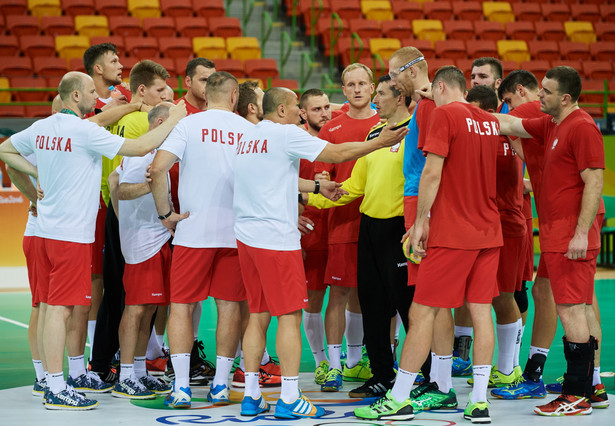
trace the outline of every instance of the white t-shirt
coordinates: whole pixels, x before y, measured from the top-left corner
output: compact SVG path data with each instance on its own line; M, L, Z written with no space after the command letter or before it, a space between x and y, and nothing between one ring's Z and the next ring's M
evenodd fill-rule
M233 188L236 144L245 140L245 134L253 128L252 124L240 116L231 112L214 109L190 115L182 119L159 148L174 154L180 159L178 196L182 212L190 212L189 217L179 222L175 232L174 245L195 248L214 248L219 247L236 248L236 242L233 228L235 220L233 212Z
M255 126L253 130L237 148L237 157L235 171L235 185L234 208L236 218L235 231L237 239L248 246L272 250L287 251L300 249L300 234L297 228L298 214L298 204L297 200L299 168L300 159L315 160L325 147L327 142L312 136L307 132L294 125L284 125L265 120Z
M152 193L149 193L132 200L119 200L118 208L119 212L118 216L121 250L127 264L135 264L143 262L153 257L170 238L171 234L158 218L158 214ZM120 166L116 169L119 175L119 184L126 183L132 184L142 183L146 181L145 177L146 169L153 161L156 151L153 151L142 157L124 157Z
M58 113L37 122L23 131L11 136L12 145L24 156L33 153L36 157L40 185L45 197L37 203L38 213L38 236L44 238L79 243L92 243L94 239L96 216L98 212L102 169L102 155L112 159L118 152L126 139L111 134L105 129L90 121L81 119L71 114Z
M28 212L28 218L25 229L24 236L36 236L37 228L38 228L37 223L37 217L32 214L32 212ZM36 166L36 158L34 154L31 154L25 157L30 163ZM30 180L35 188L37 187L36 179L30 176Z

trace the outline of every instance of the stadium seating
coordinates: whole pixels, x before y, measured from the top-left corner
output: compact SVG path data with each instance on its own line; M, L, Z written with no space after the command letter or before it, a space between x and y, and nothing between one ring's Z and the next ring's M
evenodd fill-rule
M199 16L208 18L213 17L221 17L225 16L224 0L193 0L193 8L195 13Z
M374 57L375 58L361 58L358 62L363 64L372 70L374 81L376 81L383 75L388 74L388 66L389 62L386 58L381 61Z
M381 21L381 31L383 36L389 38L395 38L400 39L405 37L412 32L412 27L409 21L401 19L398 20Z
M193 55L193 48L192 39L185 37L160 37L158 40L160 50L162 54L165 58L179 59L180 58L191 58Z
M173 37L176 33L175 19L171 17L151 17L149 18L144 18L142 21L142 27L144 31L147 36L156 37Z
M226 40L227 49L230 58L243 60L250 59L261 59L261 51L259 42L256 37L228 37Z
M218 71L226 71L232 74L237 78L246 78L246 70L245 72L243 61L236 59L219 59L215 61L216 69Z
M558 44L556 41L545 41L541 40L539 41L529 41L528 46L530 54L533 58L537 58L546 60L550 61L560 59L561 56Z
M536 32L535 27L533 22L529 21L516 21L514 22L509 22L505 24L505 28L506 32L508 38L514 40L520 40L529 41L534 40L536 36Z
M300 88L297 81L293 79L272 79L271 82L271 87L283 87L296 91Z
M611 4L608 3L604 4L600 4L599 8L600 10L600 14L603 20L609 22L615 22L615 4Z
M466 43L462 40L442 40L434 42L436 57L444 59L450 59L454 60L459 59L463 59L467 58L467 54Z
M587 4L570 4L570 10L572 18L576 21L588 21L593 23L603 20L599 10L598 5L592 4Z
M79 15L75 17L75 29L77 34L89 37L105 36L109 36L109 28L107 16L93 15Z
M50 16L58 16L62 15L62 9L61 5L60 0L28 0L28 8L32 16L40 17L45 15Z
M44 77L48 78L53 77L62 77L68 70L67 65L67 61L64 59L56 57L34 57L32 60L32 67L30 73L27 75L31 76L31 72L34 71L34 73L40 77ZM80 55L76 58L81 59L83 55Z
M402 47L400 41L401 40L389 38L373 38L369 40L369 49L372 55L379 55L383 59L389 60L393 53Z
M482 7L484 15L488 21L504 23L514 21L515 17L511 7L510 3L506 2L493 1L482 2Z
M192 4L190 0L159 0L161 10L164 16L173 17L189 17L193 16L193 8Z
M67 61L74 57L82 57L86 49L90 46L89 39L87 36L75 35L62 35L55 38L56 51L59 57L63 58Z
M125 50L130 56L140 59L138 60L151 59L159 57L160 48L157 39L153 37L125 37Z
M452 6L449 1L436 1L432 2L427 2L423 4L423 10L424 16L428 19L437 19L442 21L447 20L454 19Z
M527 61L531 59L528 47L526 42L522 40L498 40L497 45L499 57L503 60L510 60L519 63L523 61Z
M265 58L263 59L249 59L245 60L244 64L246 73L249 78L256 78L266 80L269 78L278 78L279 73L275 59L269 58Z
M547 2L541 4L541 9L544 17L548 17L549 21L554 22L552 21L564 22L569 20L571 16L569 7L567 4L559 3L545 3Z
M423 19L424 17L421 5L421 3L415 2L411 2L404 0L392 0L391 3L392 9L396 18L406 20L410 22L415 19Z
M582 80L582 87L583 91L604 91L604 80ZM579 102L586 103L604 103L604 94L584 94L582 93L579 98Z
M96 10L100 15L104 15L108 17L113 16L128 16L127 0L96 0L95 3Z
M161 17L161 12L158 0L128 0L128 9L131 15L141 19L151 17Z
M0 35L0 56L18 56L20 51L19 40L17 36L13 35Z
M505 39L506 35L503 24L499 22L483 21L477 21L473 23L476 35L479 40L487 40L496 41Z
M343 2L339 2L336 4L335 11L342 19L358 19L362 18L361 4L360 4L359 0L344 0Z
M446 40L446 35L443 28L442 22L438 20L414 20L412 23L413 29L413 33L416 38L423 40L428 40L432 42L432 43L438 40Z
M19 36L28 35L34 35L39 34L40 30L39 25L39 19L36 17L28 15L10 15L6 17L6 27L11 35Z
M0 91L0 103L7 103L11 101L11 92L5 91ZM5 89L10 88L9 79L5 77L0 77L0 87L1 89Z
M123 37L119 36L108 36L104 37L90 37L90 44L93 45L104 43L110 43L115 45L120 52L123 52L125 49L125 42Z
M441 67L449 65L455 65L455 61L448 59L430 59L428 65L428 73L430 80L433 79L433 78L435 74Z
M49 101L50 92L42 91L16 91L12 91L14 100L18 102L45 102ZM47 87L47 81L45 78L27 77L14 77L10 79L10 88L43 88Z
M226 47L225 39L220 37L195 37L193 40L193 50L196 56L208 58L215 61L217 59L225 59L229 56Z
M40 27L45 34L53 36L64 35L71 35L75 34L74 21L73 17L67 16L44 16L40 18Z
M361 0L361 10L366 19L375 20L390 20L394 18L394 14L390 4L389 0Z
M465 20L444 20L443 23L443 27L447 37L447 39L469 40L473 40L475 36L475 31L471 21Z
M135 57L121 56L119 57L121 65L122 63L123 69L123 74L128 76L130 72L134 66L135 64L139 62L139 59Z
M566 34L563 23L559 22L551 22L547 21L543 22L536 26L536 30L538 37L542 40L561 41L566 39Z
M35 118L45 118L49 116L51 109L49 105L26 105L25 108L25 116ZM51 93L50 91L45 93Z
M373 60L372 59L368 46L364 41L362 49L360 43L349 37L340 37L337 44L335 46L335 52L341 59L342 66L345 67L354 62L357 62L361 59Z
M174 59L170 58L156 58L155 62L163 66L171 76L169 80L173 80L174 78L173 77L177 76L176 65ZM185 60L186 56L184 56Z
M472 1L452 1L452 6L454 14L458 20L462 20L477 21L482 20L484 16L482 7L480 2Z
M20 117L25 117L26 115L26 110L24 106L10 105L6 105L8 106L0 106L0 117L6 118L11 117L19 118Z
M211 35L208 26L207 19L199 16L200 17L180 17L175 19L176 28L180 36L192 38L197 37L205 37Z
M615 58L615 42L602 41L598 41L590 44L590 52L593 60L607 60Z
M523 3L518 1L511 4L512 9L515 16L516 21L530 21L534 22L541 21L543 17L541 9L539 3L531 3L525 2Z
M615 26L610 22L599 22L594 24L594 28L596 33L597 39L601 41L615 41Z
M378 38L384 36L380 26L380 21L375 20L363 19L351 19L349 23L351 32L356 33L363 39ZM383 21L386 22L392 22L390 21ZM393 38L390 35L389 38Z
M20 48L24 55L29 57L42 56L48 57L55 55L55 44L53 36L43 35L45 36L37 35L28 35L20 37Z
M561 54L564 59L571 60L589 60L591 56L589 48L587 44L582 42L577 42L563 41L559 43L560 49Z
M579 41L587 43L596 42L596 35L594 31L593 26L591 22L582 21L576 22L572 21L564 22L564 28L567 36L570 41Z
M69 70L71 71L75 71L86 72L85 67L81 58L72 58L69 62ZM92 38L91 42L95 45Z
M135 17L127 16L111 16L109 19L109 27L112 34L116 36L129 37L134 37L141 36L143 32L139 18Z
M551 67L551 66L548 60L539 60L533 59L535 60L525 61L521 62L520 69L524 69L533 73L537 79L539 84L540 84L546 73Z
M214 18L209 18L209 28L212 35L218 37L222 37L226 38L231 37L240 37L243 35L242 31L241 24L238 18L232 17L218 17Z
M467 46L468 56L471 58L483 57L487 56L496 57L498 56L498 51L496 41L492 40L483 40L479 43L468 43Z
M3 16L14 15L25 15L28 10L28 5L27 0L12 0L8 1L4 1L0 2L0 12Z
M74 17L78 15L95 15L95 9L94 0L61 0L61 4L62 8L66 15L69 15Z
M605 79L610 80L615 74L613 70L612 63L607 61L587 61L582 63L583 71L586 78L593 79Z

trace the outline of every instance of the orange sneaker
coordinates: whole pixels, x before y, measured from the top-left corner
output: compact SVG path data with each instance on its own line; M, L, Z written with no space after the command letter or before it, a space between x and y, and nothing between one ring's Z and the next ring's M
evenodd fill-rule
M592 414L592 407L587 398L570 395L559 395L556 399L545 405L535 407L535 413L545 416L561 416L584 415Z
M270 356L270 360L267 363L260 366L260 369L269 374L273 376L281 376L281 370L280 365L278 361L271 357Z
M259 385L262 387L275 387L281 385L281 375L273 375L268 373L261 368L259 371Z
M167 363L169 358L167 357L160 357L153 360L146 359L146 368L149 373L155 375L160 375L164 373L166 368Z
M245 387L245 372L238 366L235 370L232 381L232 386L243 388Z

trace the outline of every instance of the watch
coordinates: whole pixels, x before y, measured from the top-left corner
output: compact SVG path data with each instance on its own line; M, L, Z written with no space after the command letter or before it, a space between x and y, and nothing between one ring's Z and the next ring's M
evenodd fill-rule
M164 220L166 219L172 214L173 210L171 209L166 215L162 215L158 216L159 221L160 220Z

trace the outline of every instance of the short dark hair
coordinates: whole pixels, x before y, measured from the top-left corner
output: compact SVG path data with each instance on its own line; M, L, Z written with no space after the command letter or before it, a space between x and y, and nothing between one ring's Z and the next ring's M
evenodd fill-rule
M153 84L155 79L159 78L166 81L170 76L167 70L162 65L150 60L144 60L139 62L131 69L130 76L130 92L135 93L140 85L144 85L149 88Z
M499 79L503 78L503 67L501 62L497 59L493 57L481 57L474 60L471 67L479 67L489 64L491 67L492 72L494 75L495 79Z
M84 52L83 59L83 63L87 74L91 76L93 75L93 68L102 58L107 52L111 52L119 56L119 52L114 44L110 43L102 43L100 44L92 45Z
M247 117L248 113L248 108L249 104L257 105L257 98L255 90L258 86L258 82L253 80L249 80L239 84L239 93L238 100L237 111L243 118Z
M390 75L386 74L384 74L378 78L378 83L388 82L392 81ZM401 92L397 87L391 86L389 83L389 88L391 91L394 97L397 97L403 94ZM404 102L407 108L411 103L412 99L409 95L408 97L404 97Z
M582 87L581 79L579 73L574 68L567 66L557 66L547 71L546 76L547 79L552 79L558 82L558 91L559 95L570 94L572 102L576 102L580 95Z
M538 83L536 77L530 71L524 70L514 70L507 75L502 81L498 89L498 96L501 101L504 93L514 93L516 89L517 85L521 85L533 91L538 90Z
M468 92L466 97L466 101L471 102L478 102L480 108L486 111L493 110L491 111L496 111L498 106L498 101L497 96L495 92L491 87L483 85L479 85L471 88Z
M465 92L466 88L466 81L462 71L458 68L451 65L447 65L439 68L434 77L432 84L434 85L441 80L448 84L453 86L457 86L461 91Z
M271 114L276 111L279 105L283 104L285 105L287 101L287 97L289 96L289 89L278 87L274 87L267 90L264 95L263 100L263 115Z
M312 88L307 90L301 95L299 103L301 109L305 108L305 104L310 97L312 97L323 96L327 94L322 90L317 88Z
M187 64L186 69L186 77L192 78L196 72L197 66L202 66L209 69L215 69L215 63L209 59L200 57L191 59Z

